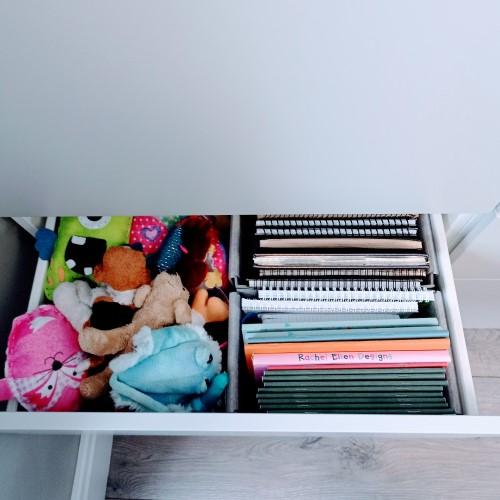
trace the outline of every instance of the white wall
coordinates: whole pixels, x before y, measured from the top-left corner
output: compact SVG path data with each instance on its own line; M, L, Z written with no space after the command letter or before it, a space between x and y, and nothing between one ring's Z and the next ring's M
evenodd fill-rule
M470 328L500 328L500 219L495 219L472 243L469 248L453 262L453 267L464 326Z

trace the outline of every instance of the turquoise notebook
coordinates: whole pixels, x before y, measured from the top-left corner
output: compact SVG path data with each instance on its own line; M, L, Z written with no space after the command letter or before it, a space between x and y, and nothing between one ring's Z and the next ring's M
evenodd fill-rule
M284 331L291 330L295 331L304 330L323 330L346 329L369 328L417 327L423 327L439 326L437 318L428 317L430 318L387 319L344 320L330 321L290 322L274 323L264 323L244 324L243 329L246 333Z
M402 339L437 338L445 338L449 337L449 332L439 327L433 326L429 327L387 328L347 329L323 330L310 330L250 333L243 330L243 337L246 344L257 343L295 342L349 340L369 340Z

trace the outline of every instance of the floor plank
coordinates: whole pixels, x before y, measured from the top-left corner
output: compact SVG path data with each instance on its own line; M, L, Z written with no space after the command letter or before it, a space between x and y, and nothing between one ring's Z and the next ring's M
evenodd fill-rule
M500 329L481 329L477 330L469 329L465 331L467 347L473 376L490 377L500 377Z
M139 437L116 437L107 492L109 498L152 500L170 498L178 500L200 498L209 500L270 498L277 499L345 498L368 499L416 499L439 498L488 499L498 498L500 454L500 439L434 439L306 438L207 438L181 437L163 438Z
M481 415L500 415L500 377L474 377L474 384L480 412Z

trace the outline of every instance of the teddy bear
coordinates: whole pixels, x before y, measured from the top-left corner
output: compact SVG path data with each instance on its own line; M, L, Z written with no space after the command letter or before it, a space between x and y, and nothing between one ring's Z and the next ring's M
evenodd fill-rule
M142 252L127 246L111 247L105 253L101 264L96 265L94 271L94 278L101 285L92 289L86 281L63 282L55 289L53 299L56 306L65 316L77 331L81 332L83 327L89 325L106 330L129 323L132 319L135 307L134 303L136 295L141 296L150 288L142 288L151 282L149 271L146 266L146 259Z
M80 347L86 352L100 356L119 353L127 347L131 338L142 326L148 326L155 329L176 323L182 324L191 322L191 309L188 303L189 293L183 286L179 276L164 272L157 275L150 285L142 287L135 295L134 304L137 308L131 322L126 325L108 330L101 330L92 326L83 328L79 336Z

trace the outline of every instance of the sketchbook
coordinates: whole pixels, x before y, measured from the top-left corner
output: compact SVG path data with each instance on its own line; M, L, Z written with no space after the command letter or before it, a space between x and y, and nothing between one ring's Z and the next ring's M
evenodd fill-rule
M373 254L369 253L357 254L328 254L324 253L316 254L304 254L297 253L293 254L256 254L253 260L256 268L284 267L287 268L420 268L427 269L429 264L427 255L419 254Z
M418 301L401 301L397 302L383 301L337 301L325 300L321 301L311 300L267 300L242 298L242 308L244 312L316 312L320 313L329 312L364 312L369 313L376 312L399 313L417 313L419 309Z
M297 249L301 248L308 249L342 249L346 248L361 249L386 250L422 250L422 244L420 240L407 239L367 238L351 237L344 237L340 238L299 238L277 239L264 239L260 240L260 248L275 248L282 249L286 248Z

